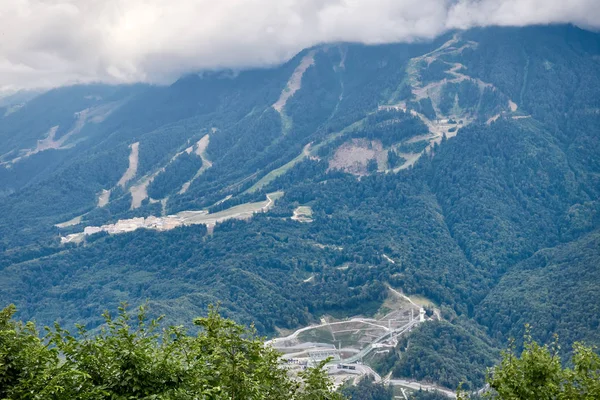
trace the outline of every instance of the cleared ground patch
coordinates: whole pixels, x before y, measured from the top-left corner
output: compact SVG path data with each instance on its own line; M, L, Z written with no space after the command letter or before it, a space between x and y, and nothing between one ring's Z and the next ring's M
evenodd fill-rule
M278 177L284 174L288 171L294 166L305 158L310 156L311 142L304 147L302 152L299 155L289 162L278 168L270 172L262 178L244 193L252 193L262 188L270 183Z
M157 173L145 178L137 185L131 187L130 192L132 197L131 208L132 210L140 207L143 201L148 198L147 190L149 186L153 179L158 173Z
M170 159L168 163L151 174L142 178L138 183L130 188L130 192L132 197L131 209L139 208L144 200L148 198L148 188L149 186L157 176L165 171L167 166L174 162L178 157L185 153L189 154L191 151L189 147L184 150L177 153ZM212 163L205 158L205 151L209 141L209 136L205 135L202 139L199 140L195 146L196 147L195 154L202 158L202 166L190 181L184 183L179 193L185 193L191 183L195 179L207 169L211 167Z
M358 129L362 126L364 119L352 124L340 131L331 134L322 141L316 144L312 142L307 144L299 155L289 162L278 168L271 171L250 188L243 193L252 193L272 182L273 180L289 171L294 166L298 163L307 158L315 160L320 159L317 155L318 150L325 145L331 142L345 133Z
M118 181L117 185L124 188L129 181L134 178L137 173L139 157L139 142L136 142L130 145L131 151L129 157L129 164L127 169L123 175Z
M394 341L391 334L418 320L421 307L404 297L398 295L399 292L390 289L390 294L374 318L366 318L356 317L345 320L338 320L331 318L321 318L321 324L302 328L287 336L275 339L269 342L279 350L288 352L292 349L301 349L333 346L337 348L341 347L352 353L357 353L383 337L391 339L390 346L392 346Z
M299 206L294 210L293 215L291 218L292 220L304 223L308 223L313 222L312 215L312 208L309 206Z
M178 193L179 194L184 194L189 188L192 182L196 179L209 168L212 167L212 162L207 158L206 151L210 141L210 137L208 133L196 143L196 145L191 148L186 149L186 152L194 151L202 160L202 166L197 172L192 179L184 183ZM192 148L195 147L195 150Z
M98 198L98 201L97 206L101 208L107 205L110 199L110 197L111 191L109 190L103 189Z
M306 56L304 56L299 65L294 71L292 75L288 81L278 100L271 106L281 114L288 100L301 88L301 84L302 78L307 69L314 64L314 60L315 50L309 52Z
M435 303L427 298L423 296L419 295L411 295L410 298L414 303L423 307L434 307Z
M329 344L333 344L334 340L333 334L330 329L325 327L323 328L317 328L313 329L303 332L297 337L300 342L313 342Z
M141 228L163 231L170 230L180 226L185 226L199 224L207 225L209 228L213 228L217 223L230 219L247 219L257 212L265 212L269 210L277 199L283 196L283 192L274 192L267 195L267 200L260 202L248 203L239 205L216 213L210 214L206 210L196 211L185 211L172 215L161 217L151 216L120 220L116 223L99 226L91 226L85 227L83 232L68 235L61 238L61 243L81 242L86 236L101 232L106 232L110 234L115 234L131 232Z
M58 125L53 127L46 133L44 138L37 141L35 149L25 149L20 151L20 156L15 158L10 162L15 163L23 159L40 152L52 149L57 150L68 149L74 144L66 145L66 142L74 136L80 133L88 122L99 123L105 119L123 103L121 102L112 102L104 105L85 109L74 114L75 119L75 123L72 129L59 138L55 138L59 127Z
M366 139L352 139L343 144L337 149L329 163L329 169L332 170L336 169L359 176L366 175L370 172L374 172L368 170L370 161L373 160L376 162L376 169L378 170L380 165L386 165L387 161L387 151L383 149L381 142L377 140L370 141Z
M78 216L66 222L65 222L54 225L59 228L64 228L77 225L81 223L82 217L83 216Z

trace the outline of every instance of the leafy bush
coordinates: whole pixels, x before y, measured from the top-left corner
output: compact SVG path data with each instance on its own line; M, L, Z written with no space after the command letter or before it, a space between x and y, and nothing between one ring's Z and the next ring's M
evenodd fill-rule
M13 400L38 399L74 400L105 399L215 399L262 399L301 400L322 399L339 400L343 397L334 391L322 368L322 363L299 374L299 381L290 378L285 369L279 366L279 354L260 339L253 328L246 328L220 316L216 307L209 308L208 316L195 319L194 323L201 331L195 336L189 335L183 328L172 326L160 330L160 320L147 320L144 307L140 307L138 315L130 315L122 305L118 317L112 318L109 313L104 314L105 324L97 335L89 333L82 326L78 326L78 335L72 335L57 323L44 339L39 338L34 324L17 322L11 319L15 310L12 306L0 311L0 398Z

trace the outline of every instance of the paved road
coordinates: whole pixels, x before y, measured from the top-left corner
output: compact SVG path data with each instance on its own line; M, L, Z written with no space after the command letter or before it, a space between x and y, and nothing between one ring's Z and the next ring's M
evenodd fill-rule
M384 382L395 386L400 386L409 388L415 390L419 390L421 389L429 391L437 391L445 395L450 398L456 398L456 393L444 388L438 386L433 384L429 384L416 381L407 380L399 379L392 379Z
M389 331L388 326L376 324L377 320L366 318L353 318L348 320L347 320L328 323L316 325L311 325L297 330L288 336L279 338L275 338L266 342L266 344L274 345L279 342L295 339L297 338L299 334L305 331L317 328L321 328L335 325L344 324L351 322L360 322L366 324L373 325L383 329Z
M373 342L356 354L347 359L345 359L341 362L348 363L353 363L359 361L373 350L373 345L387 340L393 337L401 335L409 331L413 327L419 324L419 319L415 319L399 328L386 333L377 338Z
M456 394L452 391L434 384L420 382L412 380L383 378L368 365L360 364L354 364L356 372L362 374L358 378L371 375L376 383L382 382L386 384L408 388L414 390L419 390L421 389L429 391L437 391L445 395L449 398L456 398ZM479 395L483 389L477 392Z

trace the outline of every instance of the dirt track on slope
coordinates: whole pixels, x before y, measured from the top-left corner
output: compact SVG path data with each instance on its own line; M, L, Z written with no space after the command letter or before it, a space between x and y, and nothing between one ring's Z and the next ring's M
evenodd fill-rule
M294 71L292 75L288 81L277 102L272 105L273 108L280 113L282 112L288 100L301 88L301 84L302 78L307 69L314 64L314 59L315 51L313 50L308 53L301 61L298 67Z
M205 134L196 144L195 154L199 156L202 160L202 166L193 177L189 181L184 183L178 193L178 194L182 194L186 193L190 186L192 182L208 169L212 167L212 162L208 159L206 154L206 150L210 142L210 138L209 134Z
M139 142L135 142L130 146L131 150L129 157L129 164L128 168L118 182L117 185L124 188L129 181L134 178L137 173L139 157Z

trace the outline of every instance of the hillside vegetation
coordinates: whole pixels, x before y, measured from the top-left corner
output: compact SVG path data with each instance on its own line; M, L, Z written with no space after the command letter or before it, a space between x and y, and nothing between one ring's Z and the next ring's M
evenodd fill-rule
M461 381L474 387L482 383L483 372L510 337L522 337L525 323L532 323L532 337L545 341L556 332L566 354L572 341L600 344L597 289L600 242L600 35L570 26L521 28L490 28L453 32L426 43L377 45L335 44L305 50L280 67L237 72L225 71L188 75L169 86L78 86L55 89L27 101L17 111L0 115L0 304L16 303L21 319L71 326L76 320L92 331L102 323L99 313L124 301L151 304L153 312L167 315L168 323L187 325L211 303L221 302L221 313L268 335L319 321L324 314L339 317L375 314L387 296L387 285L429 299L450 324L440 321L413 334L414 349L398 347L388 369L454 386ZM119 235L94 234L79 244L61 244L61 237L124 219L175 214L187 210L217 212L242 204L266 201L267 193L285 192L269 209L242 220L228 220L214 226L184 226L164 232L141 230ZM137 168L133 177L120 186L134 143L139 143ZM148 195L134 208L133 195L146 184ZM292 219L298 209L311 210L310 221ZM282 103L278 102L290 84L297 90ZM98 202L109 191L108 203Z
M15 307L8 307L0 312L0 396L4 399L18 400L35 399L77 400L82 399L165 399L293 399L302 400L317 399L342 400L343 396L334 392L332 385L322 370L322 365L303 371L294 379L278 363L278 354L257 337L255 331L220 317L215 307L209 310L208 316L193 320L200 331L195 337L179 327L161 328L158 320L147 320L143 306L136 315L129 314L122 306L116 318L104 313L105 323L100 334L91 335L81 326L77 335L73 336L57 324L43 339L39 338L34 324L17 322L11 319Z

